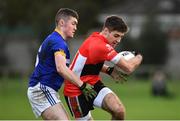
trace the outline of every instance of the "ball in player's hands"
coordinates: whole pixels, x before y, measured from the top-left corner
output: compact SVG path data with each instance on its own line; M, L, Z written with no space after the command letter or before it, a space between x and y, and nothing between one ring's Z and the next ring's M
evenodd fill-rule
M128 61L129 60L135 57L135 54L133 52L129 51L123 51L119 53L122 57L123 56L124 59ZM119 71L120 71L125 74L126 74L122 69L117 66L114 67Z

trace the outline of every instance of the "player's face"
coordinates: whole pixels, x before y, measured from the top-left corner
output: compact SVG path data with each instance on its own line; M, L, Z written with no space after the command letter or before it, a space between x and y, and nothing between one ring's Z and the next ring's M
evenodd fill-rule
M77 30L77 26L78 22L76 18L72 17L68 17L70 18L66 21L65 22L63 26L63 30L64 34L66 37L67 38L73 38L76 30Z
M107 38L110 45L115 48L116 47L119 42L120 44L122 37L123 39L124 33L116 31L112 31L110 32L109 33L109 34Z

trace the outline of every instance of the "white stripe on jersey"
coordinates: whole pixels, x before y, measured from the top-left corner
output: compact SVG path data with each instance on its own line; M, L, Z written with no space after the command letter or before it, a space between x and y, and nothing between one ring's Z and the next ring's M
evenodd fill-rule
M86 62L87 58L83 56L82 56L79 52L75 61L74 59L75 62L74 67L73 66L72 70L78 77L80 77L82 70L83 69Z
M117 64L121 58L122 56L120 53L118 54L113 58L112 58L111 62L114 62L112 63Z

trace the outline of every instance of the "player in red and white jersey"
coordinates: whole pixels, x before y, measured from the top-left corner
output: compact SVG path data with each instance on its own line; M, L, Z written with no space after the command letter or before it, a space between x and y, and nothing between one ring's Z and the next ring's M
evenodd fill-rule
M94 90L98 93L96 97L92 97L86 98L86 96L82 94L82 92L79 87L78 87L69 81L65 81L64 92L65 97L68 105L72 114L74 115L77 120L88 120L93 119L91 115L90 110L94 109L93 106L99 107L112 114L112 119L117 119L121 120L124 119L124 107L122 103L115 93L114 93L107 87L103 84L99 75L100 71L106 73L110 75L118 71L113 68L109 67L103 63L106 61L109 61L119 66L121 69L129 74L135 70L140 64L142 60L142 56L139 54L129 61L127 61L119 54L114 49L116 45L120 42L122 38L128 30L128 28L124 21L120 17L116 16L111 16L107 18L102 31L100 32L95 32L90 35L84 42L80 47L76 55L75 56L70 68L84 83L84 88L89 84L94 86Z
M97 32L95 32L83 43L76 55L70 67L70 69L74 71L76 75L78 75L81 79L83 81L92 85L93 85L99 80L100 80L99 74L103 65L105 60L110 61L114 63L116 63L119 61L120 57L118 54L110 44L109 46L107 39L105 38ZM72 96L80 95L81 93L81 92L78 87L73 84L66 81L65 83L65 87L64 91L65 95ZM96 46L97 45L99 46Z

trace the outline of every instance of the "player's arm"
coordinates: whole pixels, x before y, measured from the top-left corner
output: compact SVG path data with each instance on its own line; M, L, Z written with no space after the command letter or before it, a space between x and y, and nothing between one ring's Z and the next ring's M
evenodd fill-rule
M116 65L123 70L126 74L130 74L131 73L141 64L142 60L142 55L138 54L135 56L135 57L129 60L126 60L122 57L120 58Z
M135 57L129 60L126 60L122 57L124 56L120 54L122 53L117 53L116 51L111 45L107 44L107 45L99 49L102 51L101 54L104 53L103 57L104 56L106 58L103 58L107 61L109 61L113 63L123 70L123 72L126 72L124 73L129 74L133 72L140 64L142 60L142 56L139 54L135 55ZM102 71L104 71L103 68ZM105 68L107 67L102 67Z
M117 54L112 60L111 62L115 63L123 72L119 71L116 67L111 67L104 64L101 70L101 72L105 73L109 75L115 80L120 80L121 82L126 81L127 81L127 75L133 72L140 64L142 60L142 56L139 54L137 55L133 58L129 60L128 61L123 58L120 54ZM124 72L126 73L123 73Z
M85 96L88 101L90 97L91 98L92 98L96 96L97 94L91 85L84 83L66 66L66 60L64 56L57 52L55 54L55 62L57 71L64 79L69 81L74 84L78 87L79 87L79 88Z
M106 74L111 75L114 70L114 67L109 66L105 64L104 64L101 70L101 72Z
M55 54L55 62L57 71L65 80L69 80L70 81L74 84L79 87L81 87L83 83L70 69L66 66L66 60L64 56L60 54L56 53Z
M104 64L101 70L101 72L102 72L111 76L115 81L115 82L119 82L119 80L122 84L124 81L127 81L127 77L126 79L127 75L125 74L124 74L121 72L117 70L113 67L109 66L105 64Z

